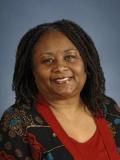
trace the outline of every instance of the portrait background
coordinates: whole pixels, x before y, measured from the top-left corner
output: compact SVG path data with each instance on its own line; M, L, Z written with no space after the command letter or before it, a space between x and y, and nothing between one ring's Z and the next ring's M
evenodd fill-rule
M74 21L83 27L92 38L96 46L100 56L101 62L105 76L106 80L106 94L114 99L120 104L120 70L120 16L120 0L0 0L0 117L5 109L12 105L14 102L15 97L14 93L11 88L15 59L15 55L17 46L22 36L31 28L39 24L60 19L69 19Z

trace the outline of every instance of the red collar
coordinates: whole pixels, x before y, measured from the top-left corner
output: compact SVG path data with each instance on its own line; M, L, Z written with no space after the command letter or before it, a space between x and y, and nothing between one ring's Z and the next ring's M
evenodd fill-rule
M70 142L68 137L62 128L59 124L57 120L53 114L49 106L43 102L42 103L38 103L36 106L38 112L42 115L46 122L50 125L52 129L60 140L68 150L74 158L76 160L83 160L79 153L74 147L72 142ZM109 157L110 160L120 160L120 157L117 151L117 149L114 140L112 136L112 134L109 128L108 127L107 121L103 118L96 118L96 122L98 126L98 128L103 139L104 144L108 153Z

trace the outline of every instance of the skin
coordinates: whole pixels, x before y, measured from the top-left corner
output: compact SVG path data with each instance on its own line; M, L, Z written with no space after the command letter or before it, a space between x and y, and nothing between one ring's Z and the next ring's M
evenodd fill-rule
M80 142L85 142L91 137L92 137L96 130L96 125L94 120L90 112L85 108L87 108L82 100L80 96L80 92L81 92L85 84L87 76L85 70L85 66L83 61L78 50L75 46L63 33L56 31L50 31L46 33L42 37L37 43L34 48L33 61L33 72L36 84L40 94L41 94L49 105L52 111L63 128L69 136L75 139Z
M46 98L54 101L56 99L67 99L73 97L79 97L86 80L86 76L84 64L79 52L77 49L69 39L61 33L59 32L47 32L49 33L45 34L37 44L34 51L33 61L34 67L34 74L36 83L40 93L41 94Z

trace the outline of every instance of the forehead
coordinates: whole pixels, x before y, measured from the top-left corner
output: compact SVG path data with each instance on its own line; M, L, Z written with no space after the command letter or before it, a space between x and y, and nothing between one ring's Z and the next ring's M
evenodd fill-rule
M64 50L70 48L76 48L74 44L70 41L64 33L57 31L49 31L43 34L35 45L34 50L35 52L39 50L40 51L44 51L49 50L47 51L56 50Z

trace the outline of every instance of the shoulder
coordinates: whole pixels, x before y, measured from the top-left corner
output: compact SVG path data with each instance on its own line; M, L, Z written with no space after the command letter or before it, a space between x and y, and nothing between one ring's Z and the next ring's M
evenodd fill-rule
M103 99L103 108L104 118L113 125L118 128L119 128L119 132L120 130L120 108L114 99L113 99L109 97L105 96Z
M105 98L104 96L103 103L103 107L104 117L108 123L108 127L109 127L115 140L119 153L120 151L120 138L119 140L120 132L120 108L114 99L111 98L106 96Z
M37 123L35 119L36 116L37 118L37 112L36 112L30 107L26 105L19 105L15 104L10 107L4 112L0 121L0 125L3 131L4 130L5 132L9 131L9 133L19 135L23 136L22 135L26 133L26 128L31 125L35 125L33 124Z
M103 111L106 117L108 114L110 116L111 114L111 116L120 118L120 108L117 103L113 98L106 96L103 98Z
M35 125L40 123L41 121L40 117L41 118L35 109L34 105L30 107L26 105L21 105L15 104L10 107L4 112L0 121L0 158L2 155L3 159L29 159L31 156L31 151L32 149L32 153L35 152L36 155L38 155L38 148L34 151L34 149L36 146L39 147L39 156L41 156L42 152L40 147L42 147L41 144L38 143L36 139L36 133L34 134L29 138L27 135L28 135L27 128L31 126L35 126ZM38 134L39 136L39 133ZM14 158L15 157L17 158Z

